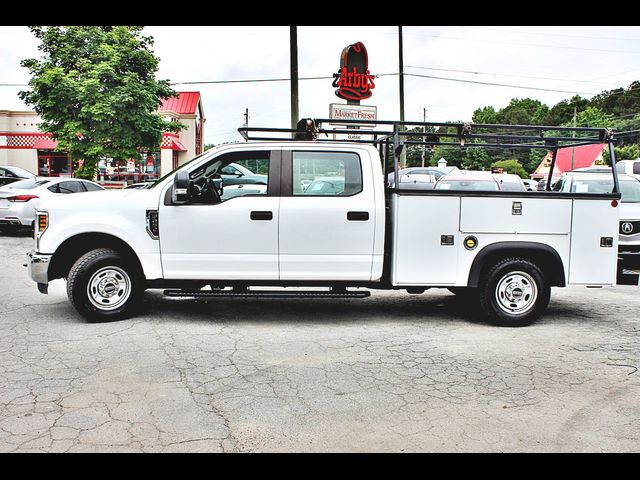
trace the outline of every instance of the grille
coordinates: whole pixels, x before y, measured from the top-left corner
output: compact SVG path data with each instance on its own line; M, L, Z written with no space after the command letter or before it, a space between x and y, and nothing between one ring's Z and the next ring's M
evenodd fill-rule
M619 228L619 233L622 235L632 235L640 233L640 221L620 221ZM627 227L630 225L631 226L631 230Z

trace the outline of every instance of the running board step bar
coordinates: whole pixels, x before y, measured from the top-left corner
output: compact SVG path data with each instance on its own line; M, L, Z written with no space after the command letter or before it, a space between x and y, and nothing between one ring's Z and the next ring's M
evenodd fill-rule
M247 290L240 291L226 290L190 290L168 289L164 291L164 295L168 297L210 298L217 297L268 298L295 298L299 297L310 298L365 298L370 296L370 291L347 291L343 290L333 291L309 291Z

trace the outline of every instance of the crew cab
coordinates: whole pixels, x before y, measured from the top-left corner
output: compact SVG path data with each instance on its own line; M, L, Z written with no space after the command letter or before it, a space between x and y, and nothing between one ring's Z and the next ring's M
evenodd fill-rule
M307 120L295 135L301 139L252 140L250 129L239 129L249 141L209 150L157 181L151 188L113 192L106 203L100 193L80 193L71 198L53 198L37 212L34 252L28 252L30 276L46 294L48 282L58 278L67 278L67 294L77 311L91 321L104 321L133 315L146 288L165 288L165 295L188 297L257 296L309 296L362 297L370 292L348 288L399 289L415 294L434 287L447 288L477 302L484 317L501 326L522 326L534 322L548 306L551 286L613 286L622 276L617 267L618 203L617 178L612 192L592 194L552 192L404 189L386 186L391 170L398 179L398 161L402 148L397 122L376 122L389 127L373 142L319 141L320 121ZM265 190L249 185L227 191L221 173L230 164L246 166L258 163L268 165ZM261 290L260 286L306 287L312 290ZM582 134L589 133L598 142L603 132L596 129L578 129ZM535 130L527 145L544 137ZM470 134L466 123L460 131L461 140Z

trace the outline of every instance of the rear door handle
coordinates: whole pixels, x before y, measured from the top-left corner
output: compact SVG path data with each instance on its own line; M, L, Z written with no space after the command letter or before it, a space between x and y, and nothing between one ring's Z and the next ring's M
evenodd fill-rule
M365 211L351 211L347 213L347 220L350 221L368 221L369 219L369 212Z
M250 215L251 220L257 220L268 221L273 219L273 212L271 211L252 211L251 210Z

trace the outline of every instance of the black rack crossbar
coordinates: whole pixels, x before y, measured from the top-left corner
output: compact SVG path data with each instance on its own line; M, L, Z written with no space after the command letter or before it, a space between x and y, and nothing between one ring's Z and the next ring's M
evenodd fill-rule
M422 144L431 145L441 145L440 137L445 138L455 138L469 140L502 140L536 142L542 141L549 142L569 142L574 139L569 136L558 136L557 132L581 134L575 136L581 141L596 143L608 141L613 134L611 130L602 128L523 125L455 123L431 122L407 122L380 120L340 120L323 118L313 119L315 127L315 139L320 140L323 135L364 135L374 138L367 143L377 143L380 137L387 137L397 134L402 137L423 137ZM287 138L281 135L302 133L298 130L293 128L255 127L242 127L237 130L245 140L277 140L281 141ZM381 130L371 129L356 129L352 128L367 125L374 127L381 126L390 126L394 128ZM323 124L333 123L347 128L322 128ZM422 127L425 132L407 131L409 127ZM270 135L254 135L259 133L282 134L278 136ZM438 131L441 129L452 129L456 132ZM345 139L332 139L332 141L345 141ZM516 134L512 131L521 131ZM528 135L523 132L533 133ZM548 131L549 135L545 136Z
M362 144L373 144L378 148L384 168L385 185L390 171L394 171L394 184L398 182L399 159L404 147L408 145L441 146L459 148L543 149L552 151L552 159L548 176L547 190L549 191L558 149L603 143L608 143L612 161L614 163L613 144L615 132L611 129L605 128L494 124L476 124L464 122L422 122L379 120L343 120L322 118L300 120L297 128L241 127L238 131L246 141L296 141L303 140L319 142L344 142ZM613 181L614 185L612 193L620 193L616 169L612 168ZM322 128L323 123L337 125L343 128ZM408 128L420 128L424 131L407 131ZM336 138L336 135L347 135L352 138Z

